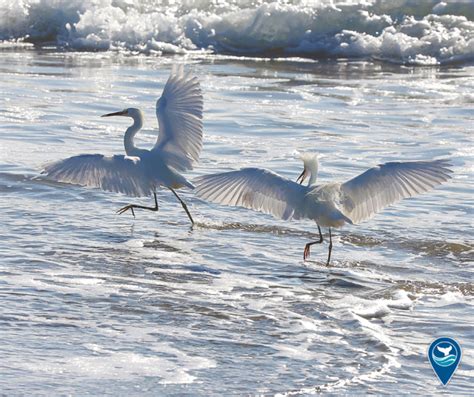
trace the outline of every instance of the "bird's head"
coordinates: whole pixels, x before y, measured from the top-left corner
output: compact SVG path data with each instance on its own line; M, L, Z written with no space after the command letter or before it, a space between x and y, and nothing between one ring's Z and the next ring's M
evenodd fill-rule
M298 156L303 161L304 167L303 171L297 179L296 182L302 184L306 178L310 177L309 185L315 184L316 180L319 166L318 153L299 153Z
M128 108L123 110L102 115L101 117L121 116L130 117L134 119L139 118L143 118L143 115L140 109L134 108Z

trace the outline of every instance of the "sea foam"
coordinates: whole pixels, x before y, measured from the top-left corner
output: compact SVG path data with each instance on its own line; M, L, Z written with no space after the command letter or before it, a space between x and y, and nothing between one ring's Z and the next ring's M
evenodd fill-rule
M374 58L402 64L427 65L469 62L474 60L474 7L467 0L413 2L409 0L389 2L379 0L343 1L310 0L284 1L189 0L180 2L168 1L160 5L150 0L27 0L18 2L0 0L0 47L18 47L21 42L53 45L72 50L124 50L146 54L183 53L195 51L262 57L276 57L301 56L313 58L339 57L350 58Z

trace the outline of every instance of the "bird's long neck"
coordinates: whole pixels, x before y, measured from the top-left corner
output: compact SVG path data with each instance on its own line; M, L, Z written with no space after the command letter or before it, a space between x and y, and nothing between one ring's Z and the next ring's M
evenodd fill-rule
M315 184L317 180L319 164L317 160L313 163L312 162L308 168L308 171L310 175L309 181L308 182L308 186L311 186Z
M133 114L133 119L134 123L126 130L124 138L124 143L125 151L128 156L135 156L139 154L140 149L137 148L134 143L134 138L137 132L142 128L143 124L143 117L139 114Z

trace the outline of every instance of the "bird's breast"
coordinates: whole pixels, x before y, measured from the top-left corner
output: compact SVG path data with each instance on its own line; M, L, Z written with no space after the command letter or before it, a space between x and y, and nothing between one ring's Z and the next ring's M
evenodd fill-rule
M307 217L316 221L320 226L327 227L342 227L347 221L347 217L340 211L340 184L334 184L330 184L317 186L311 191L307 195L305 199L305 208Z

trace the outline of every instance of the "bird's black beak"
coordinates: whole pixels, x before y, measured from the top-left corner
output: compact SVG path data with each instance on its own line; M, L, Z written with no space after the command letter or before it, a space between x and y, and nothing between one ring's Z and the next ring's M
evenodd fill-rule
M303 172L300 174L296 181L297 183L302 184L304 181L306 177L306 168L304 168Z
M122 111L115 112L102 115L101 117L119 116L121 116L126 115L126 110L122 110Z

